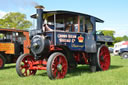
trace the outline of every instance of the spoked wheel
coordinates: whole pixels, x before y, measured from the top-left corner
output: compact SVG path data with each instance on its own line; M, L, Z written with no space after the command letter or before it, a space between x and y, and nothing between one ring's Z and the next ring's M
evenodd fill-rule
M5 58L0 54L0 68L1 70L4 66L5 62Z
M32 55L28 54L24 54L20 56L16 62L16 70L18 75L22 77L30 76L31 75L35 75L37 70L32 70L28 69L30 68L30 62L31 64L34 60L34 57Z
M108 70L110 66L110 54L108 49L107 46L103 45L98 48L97 59L97 70L104 70L102 71L107 70Z
M60 79L64 78L67 72L68 68L68 63L66 57L64 56L65 55L59 52L56 52L52 54L51 55L48 60L47 67L47 73L50 79Z

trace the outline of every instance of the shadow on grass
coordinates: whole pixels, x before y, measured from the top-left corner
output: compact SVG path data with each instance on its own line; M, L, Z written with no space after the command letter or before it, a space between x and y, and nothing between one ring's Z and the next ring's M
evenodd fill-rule
M89 69L89 66L79 66L75 69L72 69L68 71L66 78L68 78L74 76L81 75L83 73L91 73ZM37 74L35 75L37 76L47 76L47 72L41 72Z
M36 76L47 76L47 72L43 72L41 73L34 75Z
M16 68L16 65L8 65L10 66L6 66L1 69L0 70L5 70L13 68Z
M79 76L83 74L84 73L92 74L92 72L90 70L89 66L86 66L82 65L84 66L79 66L75 69L73 69L68 72L68 76L65 77L68 78L75 76ZM109 69L109 70L122 68L124 66L112 65L111 65ZM98 72L98 71L97 70L97 72Z
M109 69L112 70L110 69L115 69L122 68L124 66L112 65L111 65Z
M86 73L84 72L89 73L90 73L89 66L88 66L80 65L82 66L78 66L77 68L69 70L68 73L70 74L74 73L73 74Z
M91 70L90 69L89 66L82 65L80 66L79 66L75 69L73 69L69 70L67 76L64 78L69 78L75 76L79 76L83 74L84 73L93 73L89 71Z
M65 78L68 78L82 75L83 73L92 74L92 72L90 70L89 66L83 65L78 66L76 69L73 69L69 70ZM111 65L109 69L109 70L121 68L124 66L112 65ZM41 72L35 75L36 76L47 76L47 72L45 71L46 72Z

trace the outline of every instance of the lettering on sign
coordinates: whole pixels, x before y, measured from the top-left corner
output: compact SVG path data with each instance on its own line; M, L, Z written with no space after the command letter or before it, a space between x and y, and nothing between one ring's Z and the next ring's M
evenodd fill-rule
M58 38L67 38L67 35L65 34L58 34Z
M68 38L76 38L76 35L68 35Z
M58 34L57 36L59 39L58 38L59 42L64 43L70 43L71 45L71 47L78 48L83 48L84 46L84 37L81 35L78 36L73 34ZM82 45L81 46L81 44L82 44Z
M60 42L71 42L71 39L59 39Z
M74 43L77 36L76 35L68 34L58 34L57 37L59 38L59 42L70 42Z

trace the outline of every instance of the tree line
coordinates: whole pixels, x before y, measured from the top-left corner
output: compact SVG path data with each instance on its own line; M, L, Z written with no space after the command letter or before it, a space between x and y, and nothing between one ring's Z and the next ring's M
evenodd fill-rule
M98 30L106 36L111 36L113 39L114 43L120 42L123 41L128 41L128 36L124 35L123 37L114 37L115 31L111 30Z

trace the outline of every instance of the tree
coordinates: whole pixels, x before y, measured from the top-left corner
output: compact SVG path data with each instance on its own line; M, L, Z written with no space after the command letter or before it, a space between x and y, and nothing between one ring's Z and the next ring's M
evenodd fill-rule
M1 19L0 20L0 28L9 28L22 29L30 28L30 27L32 24L30 21L26 20L26 15L18 12L11 12L7 14Z
M111 30L98 30L100 31L106 36L111 36L114 40L114 37L115 31Z
M114 43L115 41L115 43L123 41L123 38L121 37L115 37Z
M123 41L128 41L128 37L125 35L122 37L115 37L114 43L115 41L115 43Z
M122 37L124 41L128 41L128 36L125 35Z

